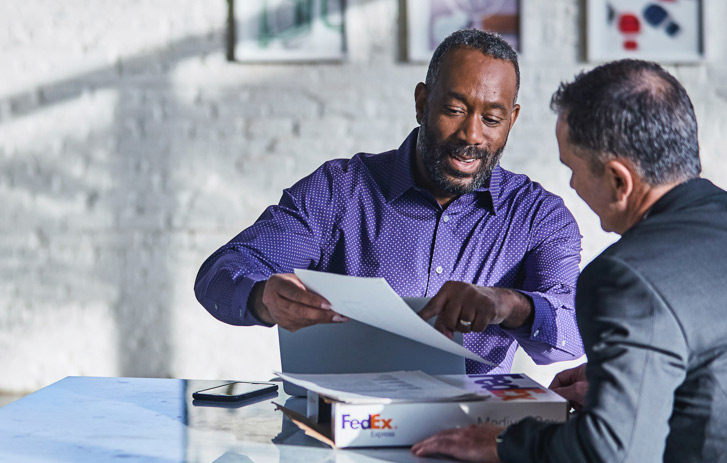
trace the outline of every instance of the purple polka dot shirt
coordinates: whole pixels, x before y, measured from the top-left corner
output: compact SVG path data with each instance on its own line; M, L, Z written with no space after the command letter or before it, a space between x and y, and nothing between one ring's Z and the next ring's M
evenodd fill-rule
M574 310L574 294L580 259L580 233L574 218L560 199L526 177L496 167L487 186L455 199L444 210L429 192L415 186L413 172L417 128L398 149L379 154L360 153L349 159L331 160L284 192L278 205L268 207L257 221L209 257L200 269L195 286L196 298L218 320L235 325L261 324L245 307L253 285L275 273L291 273L296 267L349 275L385 278L398 294L405 297L432 297L448 279L515 289L532 299L535 309L533 324L511 331L492 324L484 332L465 334L465 347L499 365L497 369L467 359L467 373L508 372L518 344L539 364L579 358L583 353Z

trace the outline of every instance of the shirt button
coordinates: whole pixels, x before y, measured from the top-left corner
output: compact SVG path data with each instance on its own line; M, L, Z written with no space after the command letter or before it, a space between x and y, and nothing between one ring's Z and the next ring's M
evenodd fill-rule
M533 337L537 337L539 334L539 329L537 330L533 333Z
M437 266L435 270L437 274L441 274L443 271L443 270L442 266Z
M566 340L563 340L561 343L562 346L565 346L566 344Z
M218 304L215 304L214 307L215 311L219 310L218 309Z
M444 215L446 216L443 216L443 220L445 223L449 221L450 217L448 215Z

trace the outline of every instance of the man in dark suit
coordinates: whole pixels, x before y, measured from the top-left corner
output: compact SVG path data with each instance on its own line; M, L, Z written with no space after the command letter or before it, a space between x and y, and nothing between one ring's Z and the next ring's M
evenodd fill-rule
M578 280L576 302L579 326L589 361L587 365L558 374L552 386L583 409L564 424L547 424L528 418L506 429L483 425L444 431L413 446L414 455L444 454L471 461L540 462L727 462L727 240L727 193L699 176L700 170L696 118L689 96L676 79L656 64L632 59L604 64L560 86L550 105L559 115L556 129L561 161L573 171L570 184L599 217L603 228L623 236L587 266Z

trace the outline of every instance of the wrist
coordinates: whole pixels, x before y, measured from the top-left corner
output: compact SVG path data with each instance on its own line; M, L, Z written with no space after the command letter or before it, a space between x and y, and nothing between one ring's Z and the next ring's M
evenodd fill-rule
M254 284L248 299L247 310L260 322L267 325L274 325L275 321L273 320L267 307L263 302L263 296L267 280L263 281L260 281Z
M502 328L511 329L516 329L527 325L531 325L534 319L534 304L531 298L524 294L516 290L503 288L503 306L506 307L507 313L500 324Z

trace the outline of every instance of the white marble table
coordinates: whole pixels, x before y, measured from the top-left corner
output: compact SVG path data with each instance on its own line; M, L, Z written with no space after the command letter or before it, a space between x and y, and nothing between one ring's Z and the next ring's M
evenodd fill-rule
M234 404L214 406L209 403L193 401L191 396L193 391L225 383L221 381L133 378L68 377L60 381L0 408L0 462L24 463L69 462L79 463L92 462L168 462L247 463L277 462L304 463L440 462L449 460L416 458L405 448L359 449L332 449L305 435L276 409L272 400L303 412L305 399L288 397L284 392L244 406Z

